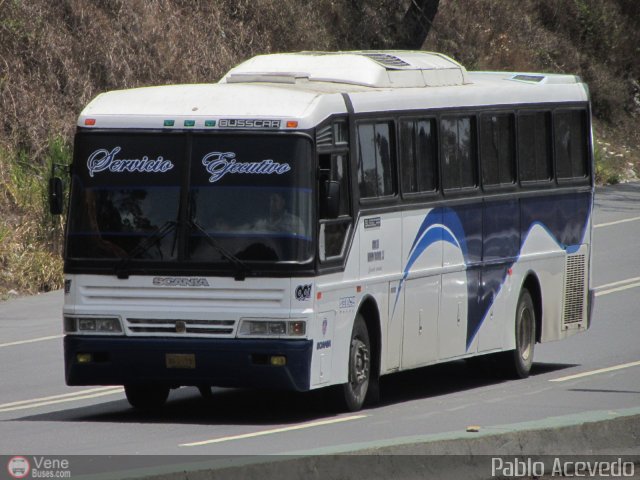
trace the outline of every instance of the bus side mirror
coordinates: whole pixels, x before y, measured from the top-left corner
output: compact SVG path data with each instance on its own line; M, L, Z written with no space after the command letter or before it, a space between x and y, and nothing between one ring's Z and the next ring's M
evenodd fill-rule
M63 187L62 180L57 177L53 177L49 179L49 205L50 213L54 215L62 214L64 205L63 204Z
M326 180L324 183L322 204L323 202L323 218L333 219L339 217L340 199L340 182L333 180Z

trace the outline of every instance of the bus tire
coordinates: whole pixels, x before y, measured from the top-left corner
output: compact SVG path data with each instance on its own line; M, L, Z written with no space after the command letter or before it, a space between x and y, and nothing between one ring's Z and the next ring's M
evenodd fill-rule
M515 332L516 348L510 353L511 359L508 365L508 374L514 378L525 378L529 376L532 367L536 337L536 315L532 297L527 289L524 287L520 294L516 310L515 321Z
M161 408L167 400L170 388L166 386L153 384L149 385L128 384L124 386L126 397L131 406L140 410L153 410Z
M349 356L348 373L348 382L342 386L342 398L344 406L348 411L357 411L361 409L367 397L371 375L371 346L367 328L364 320L360 313L355 319L351 337Z

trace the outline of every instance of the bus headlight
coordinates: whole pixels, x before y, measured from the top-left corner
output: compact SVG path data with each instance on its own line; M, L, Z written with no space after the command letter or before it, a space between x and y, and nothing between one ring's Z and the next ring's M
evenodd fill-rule
M304 337L306 333L306 322L303 320L247 319L242 319L238 332L238 336L273 337Z
M75 333L98 334L120 334L123 332L121 323L119 318L113 318L109 317L105 318L91 317L72 317L64 316L64 333Z

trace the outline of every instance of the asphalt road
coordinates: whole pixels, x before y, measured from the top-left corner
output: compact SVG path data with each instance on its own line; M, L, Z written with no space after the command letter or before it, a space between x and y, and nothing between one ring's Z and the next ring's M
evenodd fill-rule
M0 303L0 455L28 454L67 455L121 454L192 455L283 454L317 452L337 452L419 439L465 435L468 425L478 425L482 431L500 432L526 425L562 423L564 419L587 418L640 408L640 183L599 189L596 196L593 282L597 292L593 325L587 333L563 341L536 346L533 374L526 380L506 381L487 375L479 375L463 361L383 377L381 405L353 414L335 414L326 408L322 393L299 394L215 389L212 398L203 399L194 387L172 391L166 408L159 414L142 414L130 408L120 387L65 387L63 373L61 322L62 293L56 292Z

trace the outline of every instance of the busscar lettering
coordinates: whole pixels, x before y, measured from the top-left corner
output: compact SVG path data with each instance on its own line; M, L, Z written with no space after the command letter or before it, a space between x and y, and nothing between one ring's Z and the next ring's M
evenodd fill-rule
M218 181L227 174L255 174L265 175L276 174L281 175L291 170L291 166L286 163L279 163L270 159L266 159L259 162L237 162L235 152L210 152L203 157L202 162L210 176L209 182L214 183Z
M273 128L275 129L280 128L281 120L265 119L220 119L218 123L219 127L224 128L265 128L269 129Z
M118 146L109 151L108 149L99 149L90 154L87 161L87 166L90 177L94 177L95 174L107 170L114 173L132 172L147 173L164 173L174 168L174 165L172 161L161 156L153 159L145 155L140 159L119 159L115 157L122 149Z

